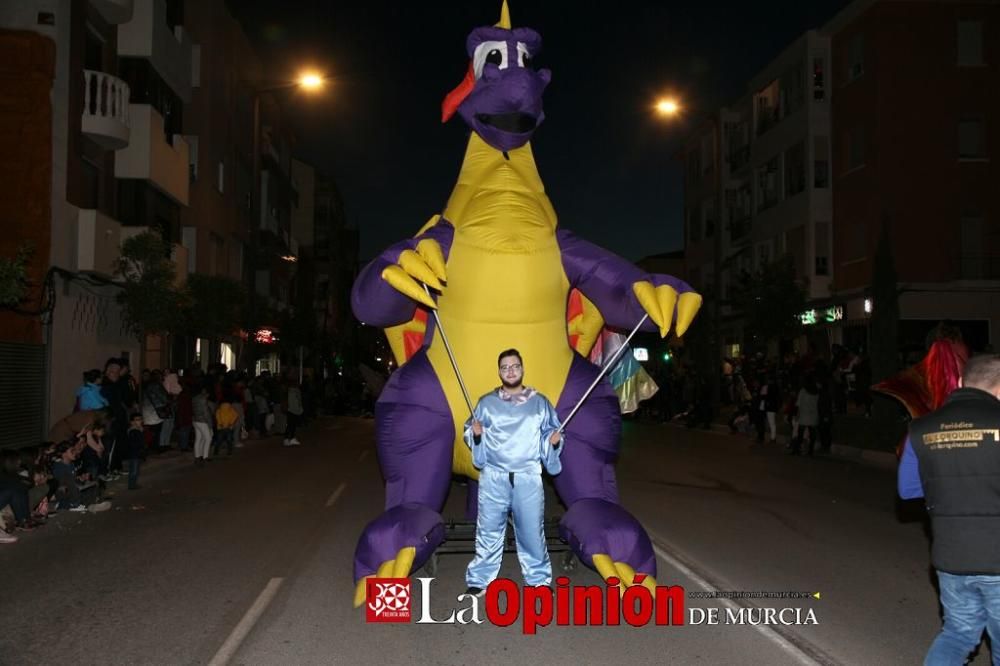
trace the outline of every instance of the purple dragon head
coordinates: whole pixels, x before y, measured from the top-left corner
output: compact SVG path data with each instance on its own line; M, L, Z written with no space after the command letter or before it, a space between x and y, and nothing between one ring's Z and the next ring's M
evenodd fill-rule
M532 29L493 26L476 28L467 39L467 50L471 60L465 80L447 96L442 106L442 121L446 122L456 111L485 142L498 150L507 151L520 147L527 143L543 120L542 95L551 78L551 73L548 69L535 70L531 65L531 59L541 50L541 37ZM509 17L505 4L500 26L509 25Z

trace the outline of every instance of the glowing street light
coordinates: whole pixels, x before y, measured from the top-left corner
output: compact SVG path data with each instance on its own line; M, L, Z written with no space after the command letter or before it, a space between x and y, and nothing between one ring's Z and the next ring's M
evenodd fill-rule
M671 117L676 116L680 113L681 108L678 102L674 99L669 97L658 100L655 106L658 115Z
M306 90L317 90L323 87L325 83L325 79L320 74L313 72L304 72L299 78L297 82L300 87Z

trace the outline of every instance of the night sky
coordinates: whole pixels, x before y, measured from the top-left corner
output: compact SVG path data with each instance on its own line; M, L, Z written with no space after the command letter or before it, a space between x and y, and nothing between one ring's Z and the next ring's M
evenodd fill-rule
M553 70L545 101L546 119L531 141L539 170L562 226L630 259L682 248L682 175L677 153L683 136L697 121L697 113L667 124L650 111L657 96L673 92L690 108L710 111L741 96L749 79L805 30L820 27L848 2L844 0L685 3L624 0L608 2L535 2L510 0L512 23L540 31L544 47L535 64ZM321 99L293 96L286 103L297 137L296 155L333 175L345 200L348 223L361 229L361 259L368 259L387 245L412 235L431 215L441 211L457 177L469 131L457 115L446 126L440 123L440 104L445 95L460 82L468 66L464 40L472 28L498 21L500 0L418 2L347 2L247 0L229 3L268 64L269 76L278 79L293 77L303 63L313 63L333 77L333 84Z

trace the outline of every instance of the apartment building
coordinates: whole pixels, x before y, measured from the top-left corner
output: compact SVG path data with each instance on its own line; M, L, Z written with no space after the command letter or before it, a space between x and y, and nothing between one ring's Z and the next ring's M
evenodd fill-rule
M811 302L821 303L829 298L831 278L830 261L832 209L830 186L830 103L828 87L829 40L815 31L806 32L748 82L747 92L731 106L725 107L705 119L686 143L683 154L685 163L685 257L689 279L706 294L712 295L716 278L720 280L718 296L724 304L744 273L754 271L786 253L794 258L795 274ZM748 343L741 318L726 305L720 307L720 338L728 355L738 355Z
M883 224L888 228L900 290L900 346L905 350L920 351L928 331L945 318L957 323L973 350L996 345L1000 324L1000 203L996 196L1000 167L1000 6L994 2L926 0L909 2L858 0L822 28L832 42L832 129L834 236L834 294L846 315L831 331L833 338L854 346L868 346L868 313L879 305L870 299L874 253Z
M36 138L49 146L48 160L38 167L48 171L49 188L20 195L27 208L47 208L48 241L36 248L35 261L46 270L48 294L43 322L44 365L25 380L26 391L41 380L47 404L42 409L44 426L73 409L73 396L84 370L101 366L109 356L127 356L137 367L143 350L147 364L161 366L165 358L161 341L151 336L144 350L127 330L115 298L119 289L110 282L121 241L149 229L158 230L171 245L180 281L185 277L186 255L180 241L180 212L188 203L188 145L182 134L182 109L197 81L194 47L180 20L177 3L160 0L28 0L0 5L0 25L14 40L29 35L42 39L52 53L54 74L49 92L50 122L46 136Z
M867 351L872 311L871 286L875 250L883 224L888 230L900 287L900 346L903 351L922 351L926 334L943 319L957 323L974 350L992 346L1000 318L1000 206L992 192L998 179L996 155L1000 147L1000 131L990 123L1000 116L1000 51L1000 4L989 2L934 0L857 0L820 28L803 34L749 82L745 96L709 117L685 143L685 230L688 276L709 295L717 275L723 302L743 271L755 270L780 255L789 254L810 303L801 315L805 333L795 346L826 354L835 343ZM722 307L719 320L725 353L736 355L748 343L738 314Z

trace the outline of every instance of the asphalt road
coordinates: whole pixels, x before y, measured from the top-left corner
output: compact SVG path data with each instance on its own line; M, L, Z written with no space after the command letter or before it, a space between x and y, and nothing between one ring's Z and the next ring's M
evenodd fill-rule
M618 478L623 502L649 530L659 555L658 582L686 588L686 626L542 626L535 635L525 635L519 622L508 628L484 624L367 624L363 612L352 608L351 561L362 526L380 511L383 500L370 420L338 418L317 420L302 433L303 447L283 448L279 438L251 442L233 456L196 469L188 458L173 453L148 466L139 491L117 490L114 509L102 514L61 514L14 545L0 546L0 619L0 664L37 664L70 661L80 664L538 664L838 664L919 664L940 623L921 508L896 501L892 471L835 458L791 458L777 448L754 446L746 439L655 424L627 423ZM459 601L467 555L440 556L430 603L431 617L439 621L470 604ZM752 626L724 623L743 606L799 609L801 619L811 610L817 624ZM728 600L696 598L705 589L732 592L820 592L820 598ZM465 489L455 484L445 516L460 519ZM600 583L596 573L579 566L568 574L574 586ZM506 555L502 575L521 581L514 555ZM718 609L720 625L690 624L713 608ZM989 663L985 645L974 663ZM550 500L549 511L556 516L562 509Z

